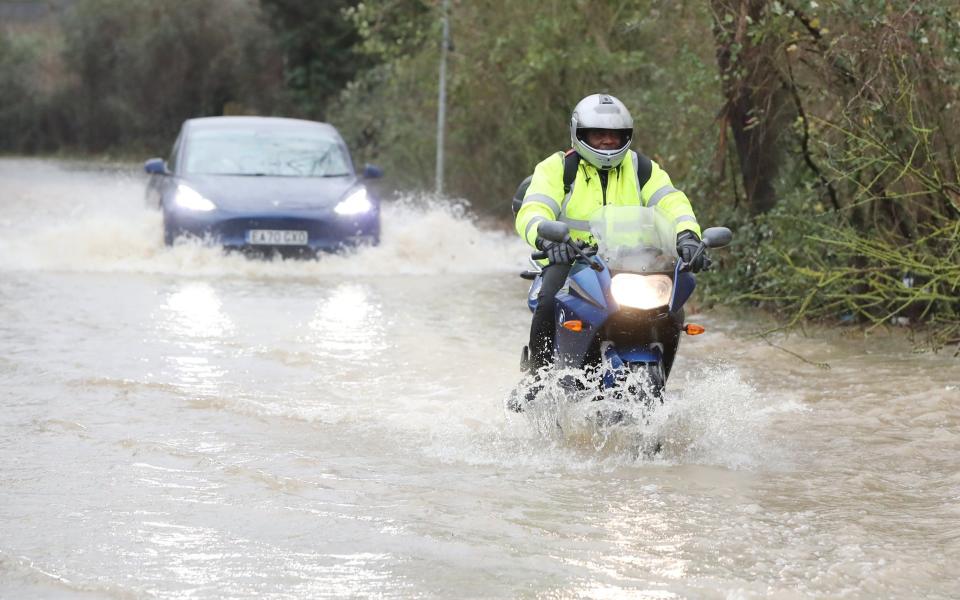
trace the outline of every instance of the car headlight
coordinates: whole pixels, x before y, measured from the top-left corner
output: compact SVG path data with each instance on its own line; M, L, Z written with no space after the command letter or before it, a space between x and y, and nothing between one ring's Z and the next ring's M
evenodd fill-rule
M174 199L175 204L180 207L188 210L208 212L213 210L217 207L208 199L195 190L183 184L178 185Z
M660 307L668 304L672 293L673 283L669 276L660 274L654 275L645 275L621 273L613 277L611 283L611 292L614 298L620 305L643 309L651 309Z
M350 194L336 205L335 212L340 215L354 215L368 212L374 207L369 199L365 188L360 188Z

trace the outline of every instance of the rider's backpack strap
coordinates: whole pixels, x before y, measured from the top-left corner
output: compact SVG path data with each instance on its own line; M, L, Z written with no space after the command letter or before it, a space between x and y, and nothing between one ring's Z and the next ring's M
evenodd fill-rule
M637 152L633 152L637 159L635 167L637 169L638 187L637 193L640 194L643 187L650 179L652 172L652 161L647 157Z
M578 153L574 149L570 149L564 153L564 161L563 184L564 194L568 194L576 178L577 170L579 165L580 157Z
M527 190L532 180L532 175L528 175L519 185L512 199L512 210L515 219L522 205L522 203Z

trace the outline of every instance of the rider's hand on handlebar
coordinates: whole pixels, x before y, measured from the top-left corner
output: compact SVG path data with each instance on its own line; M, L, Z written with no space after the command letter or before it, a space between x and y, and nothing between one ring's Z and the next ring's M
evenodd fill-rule
M680 257L688 266L689 270L695 273L705 269L709 264L709 260L701 249L701 243L699 237L691 231L682 231L677 238L677 251Z
M575 253L573 249L566 243L561 243L538 239L537 244L546 254L550 265L559 264L569 265L574 261Z
M712 259L708 255L705 250L702 254L703 264L702 271L706 271L710 270L713 263Z

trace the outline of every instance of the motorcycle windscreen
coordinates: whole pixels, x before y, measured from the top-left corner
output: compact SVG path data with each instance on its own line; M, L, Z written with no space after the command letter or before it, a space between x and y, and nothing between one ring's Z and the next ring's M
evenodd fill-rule
M675 229L671 220L655 207L607 205L598 210L590 219L591 234L598 247L598 252L612 270L639 273L672 273L678 260Z

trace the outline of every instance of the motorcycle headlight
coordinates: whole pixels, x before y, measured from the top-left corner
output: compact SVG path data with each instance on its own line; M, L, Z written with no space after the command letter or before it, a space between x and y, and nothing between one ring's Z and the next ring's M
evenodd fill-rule
M188 210L208 212L217 208L211 201L203 196L195 190L183 184L178 185L174 199L175 204L180 207Z
M365 188L360 188L350 194L336 205L335 212L340 215L355 215L368 212L374 207L369 199Z
M643 309L651 309L660 307L668 304L672 293L673 283L669 276L661 274L653 275L644 275L625 273L620 273L613 277L611 283L611 292L614 298L620 305Z

